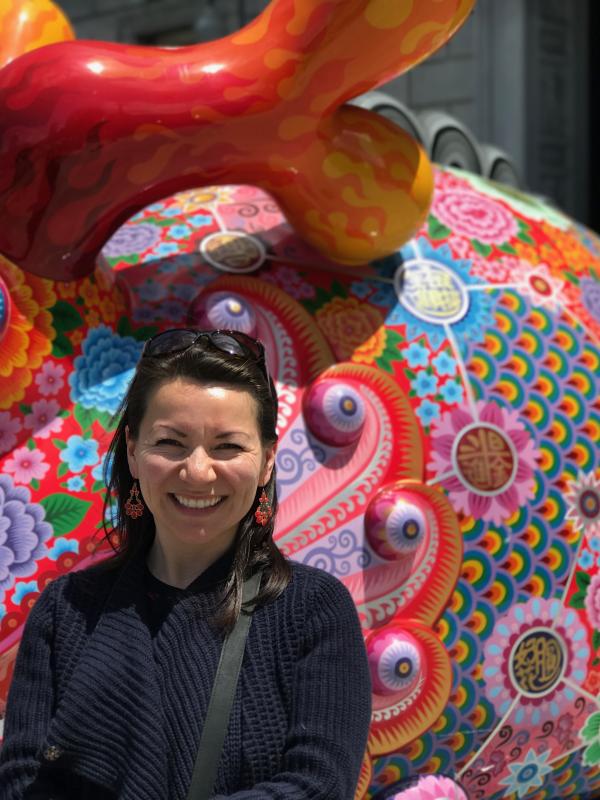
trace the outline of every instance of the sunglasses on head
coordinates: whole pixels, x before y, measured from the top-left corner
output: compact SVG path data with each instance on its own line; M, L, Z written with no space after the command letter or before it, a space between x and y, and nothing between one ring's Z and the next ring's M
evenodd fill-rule
M252 360L259 365L268 381L271 382L267 369L264 348L261 342L240 331L228 330L219 330L201 331L190 329L169 329L154 336L146 341L142 354L142 358L148 357L169 355L184 351L203 340L216 350L229 355Z

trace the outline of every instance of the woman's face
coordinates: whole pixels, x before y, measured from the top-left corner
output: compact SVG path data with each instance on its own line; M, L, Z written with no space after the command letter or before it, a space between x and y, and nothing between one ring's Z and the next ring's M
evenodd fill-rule
M154 517L157 536L164 547L181 545L186 551L196 546L222 553L233 542L238 524L254 503L257 489L270 479L275 456L275 447L263 447L259 433L256 401L249 392L224 385L205 385L186 379L177 379L160 385L150 396L137 438L133 440L127 431L127 449L130 472L139 482L144 501Z

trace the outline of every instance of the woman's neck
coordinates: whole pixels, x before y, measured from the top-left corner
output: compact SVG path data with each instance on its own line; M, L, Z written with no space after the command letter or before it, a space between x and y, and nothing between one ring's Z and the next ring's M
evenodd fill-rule
M183 548L170 543L166 547L157 534L147 553L146 562L150 571L158 580L171 586L183 589L187 588L194 580L227 552L233 544L233 539L226 538L215 541L206 546L189 548Z

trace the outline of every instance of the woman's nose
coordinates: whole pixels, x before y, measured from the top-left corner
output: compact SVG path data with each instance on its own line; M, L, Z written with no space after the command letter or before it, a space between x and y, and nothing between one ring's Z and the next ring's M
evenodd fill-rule
M208 453L201 448L197 448L188 455L181 469L180 475L184 479L191 481L209 482L216 480L216 474L214 469L213 462Z

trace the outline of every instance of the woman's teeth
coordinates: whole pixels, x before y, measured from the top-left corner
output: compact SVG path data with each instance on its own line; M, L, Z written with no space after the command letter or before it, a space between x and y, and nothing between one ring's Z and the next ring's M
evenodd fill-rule
M222 497L215 497L208 499L194 499L178 495L174 495L175 499L182 505L188 508L202 509L214 506L222 500Z

